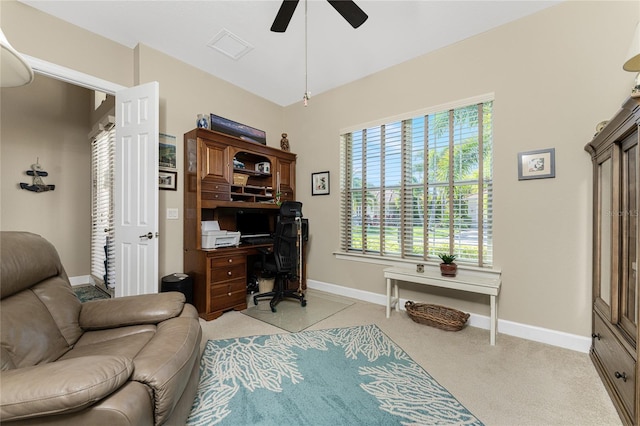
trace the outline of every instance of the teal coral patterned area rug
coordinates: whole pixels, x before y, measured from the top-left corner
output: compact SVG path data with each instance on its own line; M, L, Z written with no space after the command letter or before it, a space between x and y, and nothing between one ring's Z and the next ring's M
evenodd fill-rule
M375 325L352 327L207 341L201 362L199 387L187 425L394 425L483 425L479 420Z

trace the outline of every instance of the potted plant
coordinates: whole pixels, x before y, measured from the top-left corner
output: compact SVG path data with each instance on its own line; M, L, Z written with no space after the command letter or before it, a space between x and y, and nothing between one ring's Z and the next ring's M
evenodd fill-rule
M453 262L456 258L456 255L451 255L442 253L437 255L442 261L440 268L442 276L455 277L457 272L457 264Z

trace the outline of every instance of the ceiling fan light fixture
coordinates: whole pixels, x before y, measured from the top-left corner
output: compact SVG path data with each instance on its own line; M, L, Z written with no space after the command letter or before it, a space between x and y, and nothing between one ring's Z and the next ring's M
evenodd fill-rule
M336 11L354 28L358 28L368 19L368 15L352 0L327 0ZM284 33L289 25L289 24L300 0L283 0L277 13L270 30L274 32ZM305 91L303 95L303 101L305 108L308 104L311 94L308 88L308 44L307 31L308 27L307 16L308 11L307 4L307 0L305 0L304 25L304 49L305 83Z
M327 0L331 5L354 29L359 27L368 19L368 15L352 0ZM283 0L270 29L273 32L277 32L284 33L288 26L300 0Z

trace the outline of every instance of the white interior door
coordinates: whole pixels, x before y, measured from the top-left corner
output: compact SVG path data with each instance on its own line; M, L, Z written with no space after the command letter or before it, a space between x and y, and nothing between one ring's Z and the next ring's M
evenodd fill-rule
M116 136L114 184L115 188L115 224L116 280L115 297L143 294L157 293L159 289L158 272L158 180L159 82L152 82L147 84L116 91Z

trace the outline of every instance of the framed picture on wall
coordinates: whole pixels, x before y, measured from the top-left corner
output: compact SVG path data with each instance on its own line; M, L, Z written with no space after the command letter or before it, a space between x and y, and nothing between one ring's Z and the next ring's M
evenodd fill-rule
M176 137L168 134L160 133L159 136L159 167L174 170L176 170L177 165L176 162Z
M328 195L330 192L330 185L329 171L324 172L312 173L312 195Z
M177 171L173 171L159 170L159 189L164 190L177 190Z
M518 153L518 180L524 180L534 179L555 178L555 148L545 149Z

